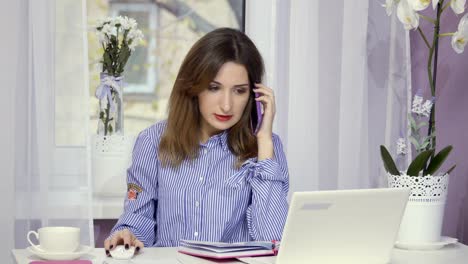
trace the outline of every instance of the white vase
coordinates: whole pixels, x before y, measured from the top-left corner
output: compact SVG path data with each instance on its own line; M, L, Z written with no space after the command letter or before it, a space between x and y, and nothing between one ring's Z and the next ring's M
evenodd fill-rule
M94 135L92 138L92 166L93 188L93 192L95 196L114 197L124 197L126 192L126 172L131 163L132 152L136 136L119 135L115 135L107 136Z
M412 244L422 244L438 242L441 240L441 234L445 204L446 200L449 175L447 174L440 176L410 176L405 174L401 175L392 175L388 174L388 183L390 188L411 188L411 192L402 220L399 231L397 240L399 243Z

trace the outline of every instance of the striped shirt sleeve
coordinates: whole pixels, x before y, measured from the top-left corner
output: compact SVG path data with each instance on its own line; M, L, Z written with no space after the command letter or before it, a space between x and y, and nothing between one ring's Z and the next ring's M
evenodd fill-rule
M136 196L130 196L130 194L125 198L124 211L117 223L112 230L110 237L117 231L125 229L129 229L146 247L154 245L155 239L155 229L156 227L155 214L157 198L157 180L159 161L158 163L157 152L154 139L151 139L149 130L144 130L139 135L134 146L131 165L127 171L127 182L128 186L135 186L139 191Z
M289 186L289 178L287 162L281 141L277 135L273 135L274 154L273 158L256 162L252 177L248 178L252 189L252 201L247 210L247 221L250 235L253 240L281 240L281 238L288 211L288 206L287 197Z

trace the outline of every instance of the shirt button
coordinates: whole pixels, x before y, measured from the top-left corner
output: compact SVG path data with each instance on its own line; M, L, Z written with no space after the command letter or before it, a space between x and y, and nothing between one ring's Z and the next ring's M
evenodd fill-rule
M196 201L195 204L196 207L199 207L199 201Z
M200 177L199 180L201 182L203 182L204 178L202 177Z
M206 149L204 149L203 152L205 154L207 154L208 150Z
M194 235L196 238L198 236L198 232L195 232Z

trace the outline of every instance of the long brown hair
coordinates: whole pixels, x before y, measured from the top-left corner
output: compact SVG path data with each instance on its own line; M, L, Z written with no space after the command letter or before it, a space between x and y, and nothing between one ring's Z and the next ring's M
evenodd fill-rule
M167 124L159 146L159 157L163 166L168 165L175 167L179 166L183 161L195 159L198 155L201 132L200 131L200 121L201 115L199 111L198 96L202 91L208 88L209 84L216 76L220 68L227 62L233 62L243 65L247 70L250 86L253 87L253 82L260 82L264 73L264 64L261 55L251 40L242 32L234 29L226 28L221 28L210 32L196 42L186 56L180 68L170 96L168 108L169 110ZM237 167L247 159L258 155L257 142L256 138L252 133L250 115L254 101L253 93L250 93L249 100L241 118L228 132L228 145L230 150L238 159Z

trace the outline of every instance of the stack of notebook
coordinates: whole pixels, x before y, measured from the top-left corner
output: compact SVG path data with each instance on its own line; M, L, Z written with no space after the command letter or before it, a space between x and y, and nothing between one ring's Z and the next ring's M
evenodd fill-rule
M181 253L199 257L219 259L224 259L246 257L276 255L279 243L274 241L255 241L235 243L209 242L185 240L182 240L178 250Z

